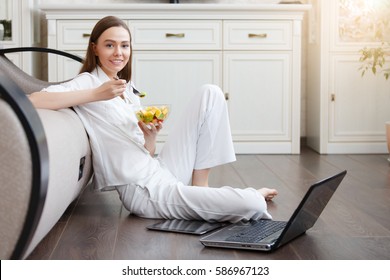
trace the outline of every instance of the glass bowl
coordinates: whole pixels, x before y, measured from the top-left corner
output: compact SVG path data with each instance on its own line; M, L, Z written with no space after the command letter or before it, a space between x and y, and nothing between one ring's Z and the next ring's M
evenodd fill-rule
M161 104L157 105L151 105L143 106L136 110L136 116L138 120L143 122L146 124L151 124L158 125L159 122L163 123L167 118L170 112L170 106L166 104Z

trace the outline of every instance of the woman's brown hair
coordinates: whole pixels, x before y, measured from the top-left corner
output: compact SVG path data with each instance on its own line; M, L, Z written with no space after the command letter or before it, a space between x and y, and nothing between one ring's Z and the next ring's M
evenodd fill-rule
M129 29L126 23L120 19L114 16L107 16L98 21L93 29L89 40L87 52L84 63L79 73L88 72L92 72L99 64L98 58L95 54L93 48L93 44L96 44L98 39L104 31L112 27L122 27L128 31L130 39L130 55L129 60L126 66L117 74L120 79L125 79L127 82L131 80L132 72L132 53L131 34Z

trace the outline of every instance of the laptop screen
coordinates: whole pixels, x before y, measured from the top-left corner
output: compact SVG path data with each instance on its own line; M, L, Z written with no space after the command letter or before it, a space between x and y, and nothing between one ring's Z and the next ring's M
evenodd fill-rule
M343 172L312 185L298 207L294 212L286 227L286 228L279 240L279 244L275 244L276 246L280 246L286 243L304 233L313 226L341 182L347 172L343 170Z

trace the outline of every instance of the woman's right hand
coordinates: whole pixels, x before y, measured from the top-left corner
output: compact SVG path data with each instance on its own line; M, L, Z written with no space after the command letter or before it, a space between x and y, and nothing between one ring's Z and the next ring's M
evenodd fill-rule
M96 99L99 100L108 100L114 98L118 96L123 96L124 93L126 89L126 80L120 79L116 80L111 80L104 83L102 85L95 89Z

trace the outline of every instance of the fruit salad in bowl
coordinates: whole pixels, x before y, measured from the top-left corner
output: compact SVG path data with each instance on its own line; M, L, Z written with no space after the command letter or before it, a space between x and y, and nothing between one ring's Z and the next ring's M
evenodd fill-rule
M163 105L154 105L144 106L137 110L136 111L136 116L138 120L143 122L146 124L151 124L158 125L159 122L164 122L167 118L169 114L170 110L170 106L165 104Z

